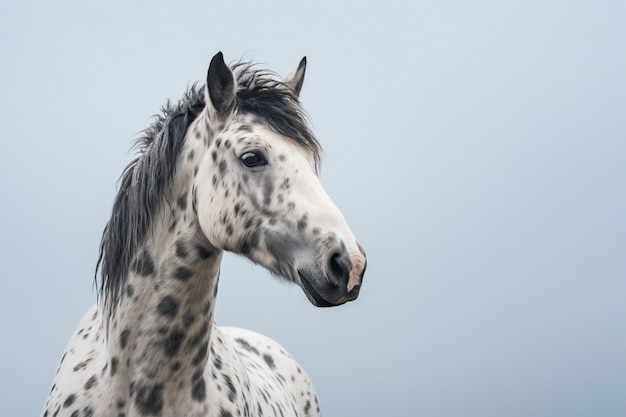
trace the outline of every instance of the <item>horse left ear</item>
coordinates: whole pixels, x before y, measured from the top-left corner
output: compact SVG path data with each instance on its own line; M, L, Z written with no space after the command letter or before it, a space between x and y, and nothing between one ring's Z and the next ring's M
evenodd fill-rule
M305 55L301 60L296 71L291 73L284 78L283 82L294 90L296 96L299 96L303 84L306 68L307 60Z
M222 115L231 110L235 104L236 98L236 87L234 78L232 72L229 67L225 64L222 52L218 52L211 60L207 75L207 82L208 98L213 107L218 114Z

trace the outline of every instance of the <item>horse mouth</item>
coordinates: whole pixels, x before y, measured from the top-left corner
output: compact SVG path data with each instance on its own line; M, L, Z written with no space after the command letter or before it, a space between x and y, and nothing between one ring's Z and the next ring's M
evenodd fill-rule
M302 272L298 271L298 274L302 283L303 289L305 294L312 304L318 307L331 307L338 306L347 302L352 301L357 298L359 293L360 285L359 285L354 288L348 293L343 296L338 298L335 302L330 302L325 299L310 282L307 278Z

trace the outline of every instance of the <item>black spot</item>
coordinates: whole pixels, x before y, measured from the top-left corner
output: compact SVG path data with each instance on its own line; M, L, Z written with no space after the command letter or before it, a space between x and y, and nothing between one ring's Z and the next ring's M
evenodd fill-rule
M261 234L260 230L261 229L257 228L250 231L246 234L244 239L240 242L240 246L239 251L240 253L245 255L249 253L251 249L258 246L259 241Z
M87 391L97 384L97 379L95 375L94 375L88 379L84 386Z
M135 404L142 415L157 415L162 411L163 405L163 385L159 384L153 384L155 385L148 384L137 388L137 395L135 398Z
M180 329L174 329L167 337L164 342L164 348L166 355L170 356L174 356L179 351L183 341L186 335L184 331Z
M188 256L188 252L187 247L183 241L182 240L178 240L175 244L176 250L176 255L180 258L184 259Z
M118 399L116 404L118 409L124 408L125 404L125 401L121 399Z
M247 351L257 354L257 355L260 354L258 350L253 346L249 344L247 340L240 338L238 338L234 340L239 343L243 349L244 348Z
M174 278L179 280L181 281L185 281L189 280L192 276L194 272L190 269L183 266L178 266L174 272Z
M202 401L206 398L206 383L204 378L199 379L193 383L191 394L192 398L197 401L201 402Z
M72 412L71 417L80 417L80 410L76 410Z
M127 328L121 332L120 337L120 345L121 349L125 349L125 346L126 348L128 342L128 338L130 334L130 329Z
M195 357L193 358L192 363L193 365L197 365L199 364L206 358L208 350L208 341L205 341L201 346L198 351Z
M214 367L219 370L221 370L223 365L221 358L217 355L215 354L214 356L212 353L213 363Z
M278 157L278 158L280 161L284 161L286 158L287 157L283 154L280 154Z
M93 417L94 412L92 408L90 407L85 407L83 410L83 417Z
M267 405L268 401L268 398L264 390L261 390L260 393L263 398L264 401Z
M90 359L88 359L82 362L81 362L74 366L73 370L74 372L85 369L90 361L92 360Z
M141 255L137 257L137 258L133 264L133 271L138 274L144 276L152 275L154 272L154 263L149 253L145 249Z
M217 158L217 153L214 149L211 154L213 162L216 162Z
M233 417L232 413L222 408L220 412L220 417Z
M130 284L128 284L126 288L127 293L128 297L132 297L134 294L134 287Z
M234 229L233 231L233 226L230 224L229 223L226 227L226 233L230 236L232 236Z
M227 148L225 149L230 149L231 145L231 144L230 140L225 140L224 145Z
M225 161L223 160L221 160L218 165L220 174L222 174L223 175L226 170L227 165Z
M183 210L186 210L187 206L187 194L185 193L178 198L177 203L179 207Z
M111 360L111 366L110 375L113 376L114 376L117 370L118 362L118 361L117 357L113 356Z
M202 259L206 259L210 257L212 253L209 249L199 245L197 245L196 248L198 254Z
M189 152L188 156L188 160L191 161L193 160L195 153L193 149Z
M263 358L267 364L270 368L275 369L275 364L273 359L269 354L265 354L264 353Z
M279 188L282 190L289 190L291 187L290 180L287 176L282 182Z
M70 394L66 399L64 402L63 407L66 408L70 406L74 403L76 399L76 395L74 394Z
M192 189L192 209L193 213L197 216L197 190L195 186ZM198 167L195 167L194 172L196 175L198 168Z
M178 311L179 307L179 303L177 299L173 297L168 295L168 296L163 297L157 306L157 310L162 316L171 317L169 318L175 317Z
M308 222L308 217L305 213L305 215L303 215L301 219L297 222L297 226L299 231L302 232L306 229Z
M236 388L233 383L229 375L224 375L224 379L229 392L228 391L228 395L229 401L234 402L235 398L236 398L237 392Z

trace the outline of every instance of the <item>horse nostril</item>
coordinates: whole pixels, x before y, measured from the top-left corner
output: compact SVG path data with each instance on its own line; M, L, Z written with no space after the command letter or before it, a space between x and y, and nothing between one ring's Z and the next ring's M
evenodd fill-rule
M328 266L328 277L331 282L336 285L346 285L348 281L350 272L352 267L349 257L343 252L333 252L329 259Z

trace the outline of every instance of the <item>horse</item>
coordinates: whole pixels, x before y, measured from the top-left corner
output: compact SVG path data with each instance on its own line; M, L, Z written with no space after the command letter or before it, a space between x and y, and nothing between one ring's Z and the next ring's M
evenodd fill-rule
M358 297L366 266L366 256L340 212L323 189L319 177L322 148L309 127L308 117L298 101L306 69L306 56L294 72L283 78L244 61L226 65L221 51L211 59L205 85L192 84L177 104L166 103L151 125L137 139L138 154L122 173L111 214L102 236L96 269L97 303L85 314L66 347L42 416L46 417L207 416L319 416L319 404L312 383L293 357L274 340L252 331L213 324L221 260L225 251L237 253L300 287L313 305L320 307L338 306Z

